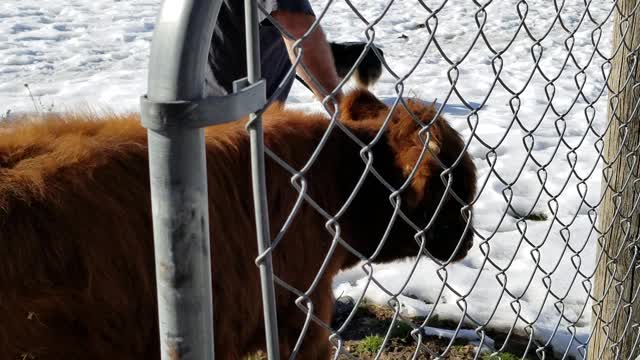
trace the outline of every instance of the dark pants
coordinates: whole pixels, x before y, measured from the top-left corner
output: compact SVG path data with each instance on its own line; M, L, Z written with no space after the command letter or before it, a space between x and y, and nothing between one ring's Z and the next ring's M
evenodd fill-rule
M220 94L223 90L228 93L232 93L232 85L235 80L246 77L246 59L244 13L244 2L237 0L224 0L219 13L212 38L208 56L208 72L205 80L207 94ZM287 50L281 35L277 29L269 20L265 19L260 23L261 67L262 78L267 81L267 97L271 98L277 90L282 90L275 99L284 102L288 95L296 75L285 81L285 77L291 66ZM270 11L279 10L314 15L308 0L276 0L271 2Z
M275 26L267 25L261 25L260 30L261 64L262 78L266 80L267 90L267 97L269 100L280 86L282 90L275 99L279 101L285 102L291 89L295 76L295 72L288 81L285 78L292 65L290 61L286 47L281 35Z

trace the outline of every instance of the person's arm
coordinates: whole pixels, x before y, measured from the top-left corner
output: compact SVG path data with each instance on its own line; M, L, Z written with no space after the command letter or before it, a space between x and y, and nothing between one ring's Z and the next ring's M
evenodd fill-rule
M324 33L319 25L315 31L308 36L301 44L303 51L302 61L309 71L325 90L316 87L304 70L298 66L297 73L312 89L317 98L321 100L331 91L336 88L339 82L337 75L331 50ZM295 60L296 56L293 49L293 44L309 29L316 19L315 16L303 13L276 10L271 14L285 30L291 34L296 40L292 40L283 35L283 38L289 54L292 64ZM338 102L342 94L341 92L336 95Z

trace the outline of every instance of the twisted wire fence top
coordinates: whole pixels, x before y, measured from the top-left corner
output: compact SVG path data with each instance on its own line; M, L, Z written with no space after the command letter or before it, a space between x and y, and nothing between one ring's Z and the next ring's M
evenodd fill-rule
M417 346L412 358L448 356L461 337L490 352L510 350L517 338L524 349L541 357L584 358L591 335L592 307L603 299L593 294L595 267L615 265L619 255L596 250L612 226L598 224L598 213L608 186L601 183L601 174L620 158L607 159L604 155L604 138L611 127L624 127L631 115L621 116L616 101L617 95L638 83L632 77L615 89L608 86L614 55L626 50L629 66L635 66L637 50L628 40L612 38L614 18L620 11L619 1L566 0L474 1L398 1L330 0L312 1L318 19L294 47L299 59L293 66L302 67L300 42L320 25L332 41L364 41L372 52L374 44L384 49L383 76L372 91L390 107L389 114L397 108L407 108L406 96L436 103L436 116L444 116L461 135L478 171L477 196L461 210L473 210L474 248L460 263L438 261L424 251L426 229L415 224L401 211L399 198L412 177L396 189L373 166L373 148L381 136L365 144L338 120L340 112L330 114L324 138L303 167L294 167L267 148L268 162L275 162L291 174L291 185L300 195L266 253L277 252L281 240L302 206L311 206L326 222L326 230L332 240L326 258L330 258L337 247L343 247L361 259L358 266L338 274L334 282L335 297L353 297L355 304L341 325L319 324L331 330L337 357L349 358L343 333L364 302L390 306L391 327L408 320ZM363 184L359 181L350 197L337 212L329 212L308 194L309 172L333 132L345 132L359 147L364 168L361 178L374 177L386 187L393 222L407 222L414 230L422 256L383 265L353 249L341 237L340 219ZM313 316L311 296L328 265L326 260L309 288L297 289L276 276L276 283L299 297L296 303L309 322L322 323ZM334 89L329 89L321 105L328 110L336 104L335 95L351 86L347 77ZM636 261L627 275L615 270L609 292L639 269ZM436 349L421 344L423 338L436 335L445 338L445 345ZM637 253L638 233L626 237L623 251ZM291 94L293 104L310 98L298 83ZM628 35L635 8L618 24ZM628 223L638 210L636 205L615 220ZM375 357L381 358L391 342L390 329ZM637 301L637 291L619 304L619 312ZM451 322L448 332L431 327L435 320ZM420 132L424 144L429 144L431 121ZM446 187L451 169L444 168L438 176ZM631 177L623 186L638 189L639 179ZM626 160L631 174L638 166L635 156ZM637 335L640 324L631 323L626 330ZM380 128L381 135L388 126L390 114ZM299 342L305 337L306 326L301 329ZM613 197L624 190L615 187ZM296 76L293 67L287 78ZM430 148L424 146L422 157Z

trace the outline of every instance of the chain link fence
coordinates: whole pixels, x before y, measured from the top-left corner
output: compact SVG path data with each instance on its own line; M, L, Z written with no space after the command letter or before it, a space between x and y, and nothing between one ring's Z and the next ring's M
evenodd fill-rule
M348 203L337 213L327 212L305 192L313 180L306 175L323 149L321 143L302 169L292 167L267 148L267 157L291 173L291 184L301 196L267 251L277 253L279 243L302 203L314 207L326 223L332 247L343 246L361 260L357 267L339 275L333 286L339 306L332 325L315 318L311 298L315 287L296 288L275 274L276 285L297 296L296 303L308 320L300 330L298 349L311 322L329 330L335 358L480 358L513 355L519 358L585 358L591 346L590 358L633 358L640 356L638 304L638 170L637 159L638 143L636 105L637 30L636 5L631 2L525 1L460 3L449 1L374 4L347 0L316 3L317 21L312 27L331 22L332 11L345 23L362 31L356 40L366 41L366 47L348 75L322 102L328 110L337 102L333 97L350 86L348 80L368 51L377 53L386 74L375 90L388 94L389 115L403 107L410 111L402 97L414 97L429 103L437 98L433 118L419 119L425 135L438 116L445 116L463 135L480 175L475 198L460 209L464 213L474 207L475 248L461 265L426 256L377 268L375 257L368 257L341 242L339 224ZM361 176L377 178L386 188L390 208L398 209L399 194L405 189L391 186L372 166L374 142L366 143L349 134L357 145L364 165ZM389 222L409 222L418 237L433 228L415 225L401 210ZM430 89L411 81L412 77L425 78L424 72L438 78L439 84ZM396 17L401 35L391 37L384 19ZM328 120L330 131L349 133L335 115ZM294 66L304 71L301 52L302 36L294 47L299 56ZM444 167L437 176L446 187L452 168ZM317 284L327 269L322 266L312 284ZM400 12L410 10L408 25ZM369 337L366 330L353 328L371 326ZM385 49L385 58L373 44ZM411 293L422 290L422 298ZM367 315L378 321L366 322ZM331 25L325 27L331 38ZM441 206L445 201L431 199ZM425 303L412 306L408 301ZM496 16L503 24L490 20ZM384 323L388 328L374 329Z
M3 130L8 142L0 166L8 183L0 186L7 195L2 214L5 295L0 296L0 350L23 360L87 353L99 357L155 357L159 347L163 360L262 359L640 359L640 148L639 85L640 13L638 0L310 0L316 15L313 24L298 37L265 6L275 0L244 0L246 45L247 77L233 82L233 93L207 96L207 62L217 17L225 0L164 0L155 28L149 72L149 93L141 98L141 119L149 137L142 136L133 116L126 118L135 139L116 126L105 135L115 144L128 142L122 158L97 159L77 153L47 152L47 140L84 150L93 139L75 140L74 134L94 131L71 124L70 137L34 133L13 150L11 123ZM292 42L296 59L273 95L260 64L260 30L269 23ZM311 92L327 80L314 77L305 46L321 27L328 36L340 76L339 85L319 96ZM148 143L157 297L153 297L147 202L144 152ZM46 28L69 32L31 6L22 9L46 26L20 38L43 42ZM45 186L53 191L50 200L36 201L14 189L10 181L29 180L28 191L44 198ZM60 175L45 165L40 173L34 168L61 157L65 181L47 181ZM98 171L83 171L78 159L109 165ZM285 105L276 103L292 81L294 86ZM118 146L108 142L91 150L97 154ZM158 300L159 343L156 338L154 300ZM109 168L126 164L122 180ZM208 192L212 189L229 196L224 203ZM25 23L7 27L16 33L30 27ZM80 13L77 9L62 17L65 22ZM148 19L132 33L152 26ZM106 184L127 190L114 193Z
M248 78L236 83L232 96L202 98L203 62L220 2L166 0L152 44L148 97L142 97L142 123L148 128L156 263L176 269L180 283L162 277L162 268L156 266L162 353L168 360L184 349L192 359L213 357L211 316L208 214L202 127L250 115L248 122L260 275L267 358L401 359L448 358L634 359L640 356L640 322L638 242L640 219L638 204L640 125L636 112L639 24L636 1L521 0L491 1L312 1L317 19L300 39L295 39L254 1L246 0ZM312 88L322 88L305 67L303 43L322 25L333 42L360 40L366 43L336 89L326 89L321 109L308 105L314 97L296 83L288 107L326 111L325 117L288 112L308 120L308 126L272 129L280 109L269 110L287 82L306 71ZM259 11L291 41L297 58L278 91L265 101L259 65ZM347 95L351 77L372 52L382 65L382 77L371 89ZM200 241L194 254L173 252L184 247L185 233Z

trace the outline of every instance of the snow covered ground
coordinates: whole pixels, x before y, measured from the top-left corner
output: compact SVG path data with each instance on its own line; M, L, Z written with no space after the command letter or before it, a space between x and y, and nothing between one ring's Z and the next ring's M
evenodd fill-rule
M419 57L430 39L424 23L430 13L416 0L395 1L387 10L385 1L351 0L369 22L385 14L374 27L376 44L380 46L394 75L387 71L372 91L389 102L397 95L395 81L406 76L403 96L416 96L426 101L446 102L444 113L454 127L471 140L469 149L479 170L479 195L475 208L476 245L465 260L442 269L429 260L422 260L399 298L405 315L428 315L442 290L434 315L458 321L463 315L492 329L506 330L514 326L519 334L531 334L538 341L551 345L556 353L581 357L580 343L588 338L590 311L587 301L588 277L593 273L595 254L592 206L598 202L600 192L599 135L606 121L606 97L603 93L602 54L594 54L595 46L606 57L611 50L611 1L592 1L587 16L583 0L566 0L558 18L552 2L541 0L505 0L487 5L485 15L473 1L450 1L438 11L436 37L440 50L432 42L423 57ZM82 0L4 0L0 7L0 114L52 108L57 111L84 106L122 111L136 111L139 96L145 92L149 45L160 0ZM322 23L331 41L365 40L365 25L343 0L334 1ZM374 267L374 277L388 290L394 293L412 271L413 259ZM340 273L335 281L335 296L358 296L367 281L361 267ZM313 111L320 109L306 89L296 83L288 105ZM366 295L368 301L384 304L389 298L388 294L372 284ZM482 37L476 37L480 23L486 40L501 56L495 59ZM533 41L519 25L525 13L528 30L540 42ZM327 1L315 0L311 1L318 14ZM422 1L433 10L440 8L440 1ZM450 95L453 81L459 95ZM500 82L495 82L494 68L499 71ZM531 212L537 220L521 218ZM450 61L462 63L452 69ZM439 279L446 276L446 285Z

